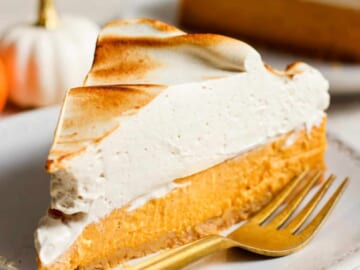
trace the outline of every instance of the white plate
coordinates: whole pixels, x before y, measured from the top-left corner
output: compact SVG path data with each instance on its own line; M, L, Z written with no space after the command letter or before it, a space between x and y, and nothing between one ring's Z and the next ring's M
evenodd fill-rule
M318 69L330 83L330 92L333 94L353 94L360 93L360 64L356 63L344 63L311 58L300 55L287 53L278 51L274 51L267 49L260 49L259 50L262 56L263 60L272 66L279 69L284 69L288 65L293 62L297 61L301 61L311 65Z
M33 232L41 215L45 212L49 201L48 190L49 179L44 170L44 165L56 122L59 109L57 107L20 114L0 121L0 255L15 263L19 269L30 270L35 269L35 252L33 246ZM335 172L341 178L348 175L353 179L344 196L326 224L309 246L293 255L281 258L267 259L236 250L218 253L188 268L189 269L225 269L229 270L242 269L252 270L267 269L342 269L360 269L360 170L360 158L350 150L334 139L330 139L327 160L329 171Z

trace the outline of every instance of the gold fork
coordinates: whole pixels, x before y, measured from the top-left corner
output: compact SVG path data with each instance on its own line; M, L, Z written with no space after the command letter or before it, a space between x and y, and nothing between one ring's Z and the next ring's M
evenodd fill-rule
M348 183L348 178L344 179L342 183L319 212L305 228L299 230L313 211L335 179L335 175L331 175L314 196L300 212L290 222L286 223L313 186L321 177L321 172L312 173L308 171L302 173L292 181L266 206L243 225L226 237L218 235L212 235L177 248L169 250L137 264L132 266L122 268L127 270L154 269L158 270L167 269L179 269L201 258L221 250L237 247L262 255L275 257L288 255L302 248L307 245L331 211L343 193ZM286 205L279 213L275 213L289 196L303 180L311 178Z

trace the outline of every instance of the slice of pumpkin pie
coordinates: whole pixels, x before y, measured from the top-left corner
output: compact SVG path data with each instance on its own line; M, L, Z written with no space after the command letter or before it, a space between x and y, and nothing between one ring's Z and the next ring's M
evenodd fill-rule
M329 104L328 84L318 71L303 63L294 63L281 72L264 65L256 50L243 42L223 36L208 34L187 34L171 26L158 21L139 19L109 22L99 35L93 66L82 87L69 90L65 99L46 166L51 178L51 203L49 212L41 221L35 235L39 266L41 270L109 269L121 262L160 250L180 245L207 235L217 233L246 218L264 205L292 178L302 170L311 168L324 170L325 130L326 117L323 111Z

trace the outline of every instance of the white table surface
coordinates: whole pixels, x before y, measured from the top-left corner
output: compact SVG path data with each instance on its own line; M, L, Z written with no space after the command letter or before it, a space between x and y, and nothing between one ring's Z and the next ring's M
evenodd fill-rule
M331 106L328 112L329 116L328 127L328 131L333 134L344 142L349 146L359 153L360 153L360 94L356 96L356 95L344 97L333 97Z

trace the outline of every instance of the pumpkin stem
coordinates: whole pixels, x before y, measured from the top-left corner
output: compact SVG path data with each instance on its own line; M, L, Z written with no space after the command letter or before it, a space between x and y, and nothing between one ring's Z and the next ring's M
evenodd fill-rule
M59 22L58 16L53 0L39 0L39 8L37 25L41 27L43 27L47 29L53 29L57 27Z

